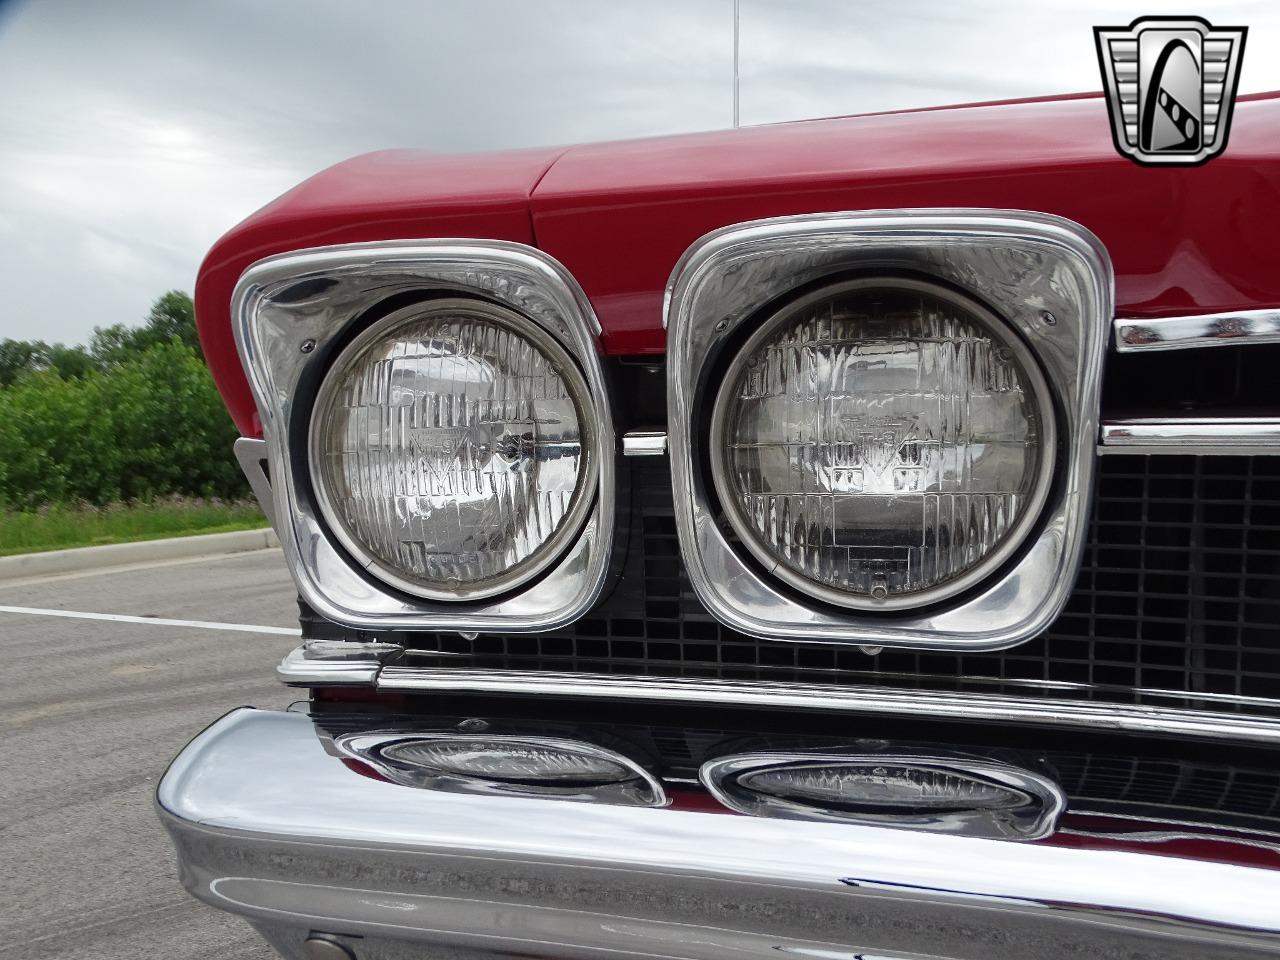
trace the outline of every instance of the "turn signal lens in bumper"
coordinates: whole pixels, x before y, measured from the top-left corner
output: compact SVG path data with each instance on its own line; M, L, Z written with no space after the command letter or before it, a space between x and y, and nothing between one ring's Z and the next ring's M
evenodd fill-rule
M633 778L634 774L624 763L593 751L588 753L570 747L506 740L411 740L386 746L381 752L383 759L421 770L426 774L461 776L507 783L597 786L622 782Z
M793 819L838 821L1006 839L1034 839L1051 834L1066 803L1064 793L1049 777L1009 764L980 757L901 754L853 756L844 753L741 753L704 763L699 776L710 792L731 809L749 815Z
M737 782L740 788L780 799L850 810L917 813L928 813L955 810L1002 810L1024 806L1032 800L1026 793L970 774L904 763L851 762L847 763L815 763L760 770L740 776Z
M638 806L663 806L668 801L661 785L643 766L623 754L585 741L546 737L475 734L429 733L377 733L344 735L335 742L340 750L373 766L390 780L403 785L449 792L539 797Z

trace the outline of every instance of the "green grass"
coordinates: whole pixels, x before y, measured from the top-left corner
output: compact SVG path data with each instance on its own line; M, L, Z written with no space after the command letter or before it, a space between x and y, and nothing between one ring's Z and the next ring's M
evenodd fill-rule
M146 502L117 503L102 507L87 505L53 505L30 511L0 511L0 556L78 547L266 527L267 522L256 502L251 500L231 502L176 497Z

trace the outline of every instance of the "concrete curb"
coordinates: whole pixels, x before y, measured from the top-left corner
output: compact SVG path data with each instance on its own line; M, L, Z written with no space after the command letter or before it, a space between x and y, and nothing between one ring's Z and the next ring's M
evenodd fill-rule
M0 581L46 576L173 559L229 554L280 546L272 528L257 529L88 547L0 557Z

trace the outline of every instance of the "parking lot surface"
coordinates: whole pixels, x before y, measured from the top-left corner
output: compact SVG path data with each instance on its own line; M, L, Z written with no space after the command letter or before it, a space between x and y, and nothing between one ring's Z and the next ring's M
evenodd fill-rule
M228 629L0 611L0 674L4 700L0 725L0 957L93 960L267 960L278 956L241 920L194 901L180 888L170 844L153 810L153 791L169 760L203 727L237 705L282 708L298 696L274 680L273 667L298 641L296 636L243 629L255 626L289 629L297 627L294 589L278 549L197 561L0 585L0 606L240 625Z

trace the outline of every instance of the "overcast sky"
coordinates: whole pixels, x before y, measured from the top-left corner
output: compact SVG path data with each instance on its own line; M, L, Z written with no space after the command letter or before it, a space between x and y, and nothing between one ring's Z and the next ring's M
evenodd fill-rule
M171 287L191 291L198 262L218 235L317 169L363 151L403 145L459 152L722 128L732 124L732 0L456 0L199 0L0 0L0 336L82 342L96 325L140 322L154 298ZM1240 91L1280 89L1280 5L1274 1L1135 7L1086 0L999 2L952 0L741 0L740 95L742 124L1101 88L1091 26L1127 22L1139 15L1193 12L1220 24L1250 26Z

